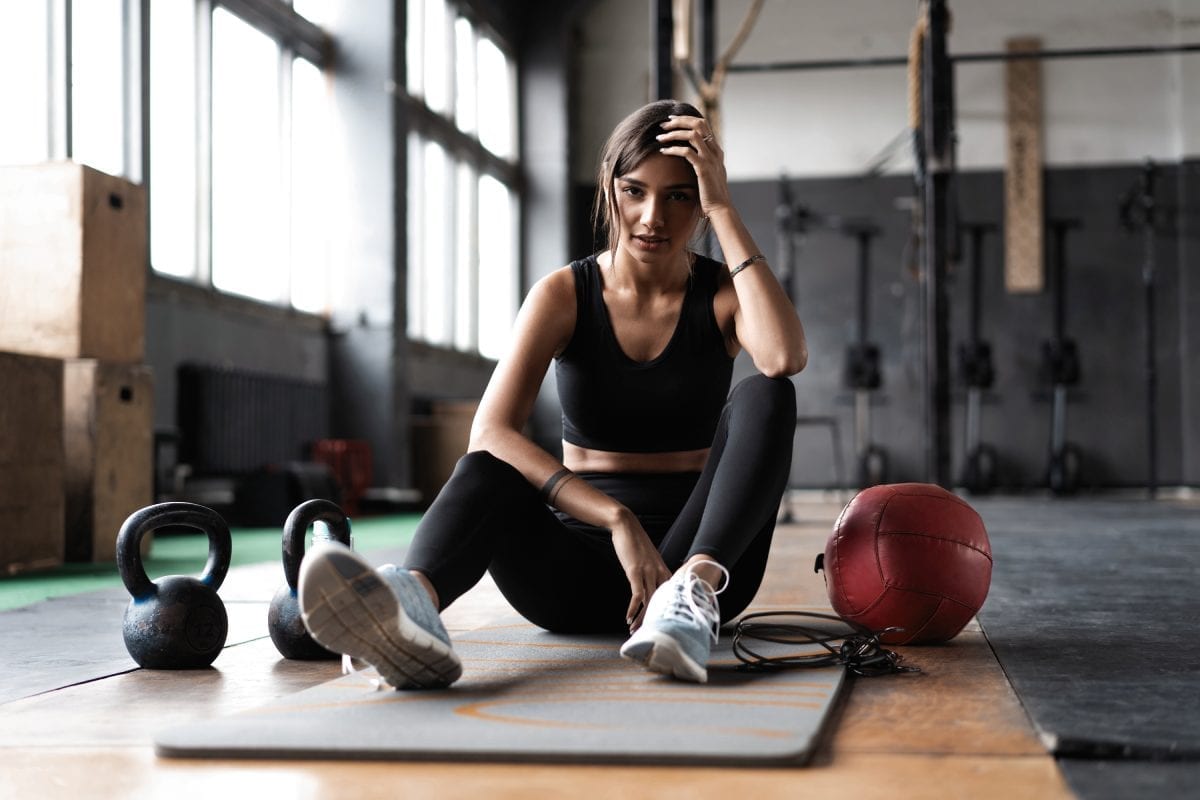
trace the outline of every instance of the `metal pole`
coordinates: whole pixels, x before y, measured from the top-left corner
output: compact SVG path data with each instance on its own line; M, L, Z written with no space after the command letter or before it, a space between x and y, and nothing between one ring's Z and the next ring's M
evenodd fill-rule
M790 301L795 305L796 295L793 277L795 266L797 232L795 222L796 211L786 176L781 176L779 182L780 198L776 210L777 259L773 265L779 280Z
M1155 300L1155 189L1156 167L1152 161L1147 161L1143 168L1141 197L1143 206L1144 244L1143 277L1145 314L1145 359L1147 419L1148 477L1148 493L1151 498L1155 497L1157 490L1157 382L1155 324L1156 319Z
M950 412L948 294L946 285L948 253L950 244L949 199L955 164L954 152L953 65L947 54L948 10L946 0L930 0L923 56L923 125L927 175L924 186L924 219L923 282L926 318L925 355L926 390L926 472L928 481L944 487L950 486Z
M1088 48L1013 52L1005 51L965 53L950 56L951 62L994 62L1015 59L1039 59L1043 60L1165 55L1195 52L1200 52L1200 43L1185 43L1177 45ZM826 70L900 67L908 64L908 56L884 56L880 57L870 57L730 64L727 72L821 71Z
M987 226L977 224L968 226L971 234L971 254L970 291L969 341L973 347L977 347L980 341L980 323L982 299L982 274L983 242L987 230Z
M656 99L668 99L674 96L673 85L672 52L673 31L672 0L656 0L651 9L651 27L655 46L651 65L652 83Z
M857 232L856 237L858 248L858 340L860 345L866 345L869 339L869 295L871 230L864 229Z
M700 28L701 50L701 65L703 81L711 81L713 76L717 59L716 43L715 0L701 0Z
M1070 224L1065 221L1051 221L1051 225L1054 235L1054 263L1055 267L1054 286L1054 333L1056 342L1061 344L1065 339L1066 286L1065 275L1067 266L1066 255L1066 239Z

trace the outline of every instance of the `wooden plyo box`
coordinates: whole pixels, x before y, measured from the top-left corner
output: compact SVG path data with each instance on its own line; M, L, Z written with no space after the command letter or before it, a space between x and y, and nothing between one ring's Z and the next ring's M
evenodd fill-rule
M62 402L63 390L63 365L59 360L4 353L0 353L0 521L0 574L12 574L61 565L64 555L64 471Z
M57 162L0 168L0 314L0 351L64 358L92 358L125 363L141 363L144 355L145 288L147 264L146 202L143 187L72 162Z
M66 557L67 561L114 561L117 532L129 514L153 502L153 374L148 366L117 364L88 359L66 360L63 370L63 441L66 460L65 499Z
M430 416L412 418L411 423L414 486L420 491L423 505L431 503L452 474L457 462L467 451L473 418L478 406L478 401L435 401Z

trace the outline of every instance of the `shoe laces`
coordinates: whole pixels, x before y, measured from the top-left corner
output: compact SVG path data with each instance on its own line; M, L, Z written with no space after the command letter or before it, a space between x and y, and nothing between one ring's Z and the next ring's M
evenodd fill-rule
M686 622L700 622L708 631L714 644L718 639L720 624L720 615L718 602L716 596L724 591L729 582L729 571L724 567L717 564L724 577L719 589L715 589L706 581L701 578L690 568L673 581L673 594L663 613L664 618L680 620Z

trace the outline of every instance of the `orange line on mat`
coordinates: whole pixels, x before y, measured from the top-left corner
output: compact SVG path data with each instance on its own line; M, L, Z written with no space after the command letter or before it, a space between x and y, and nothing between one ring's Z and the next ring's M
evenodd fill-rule
M563 642L497 641L460 638L453 641L454 646L465 645L486 645L506 647L529 647L586 650L605 650L610 649L615 652L621 643L615 639L611 644L611 648L604 643L569 643Z
M657 694L664 693L675 696L685 693L699 693L706 697L736 697L745 696L768 697L826 697L833 692L833 685L815 686L787 685L772 687L750 687L746 686L726 687L711 684L703 687L677 683L670 683L638 674L634 674L624 681L594 681L585 676L579 679L551 680L535 682L505 690L506 695L520 692L536 693L585 690L591 692L615 689ZM470 684L466 683L461 688L470 688Z
M628 725L615 725L513 717L492 713L484 709L505 705L523 704L527 701L499 699L466 704L455 708L453 713L481 720L538 727L559 728L616 729L631 727ZM789 738L796 735L796 731L753 728L714 726L713 732L727 732L771 738ZM590 702L612 702L630 700L627 698L586 696L580 699ZM771 705L820 709L824 707L822 703L800 704L784 704L772 703ZM679 703L695 705L697 700L681 698L651 702ZM760 705L764 703L748 703L724 700L715 704ZM559 703L572 701L565 698L548 698L545 702ZM641 703L647 702L642 698L636 698ZM669 725L665 727L683 727ZM695 726L688 724L689 729Z

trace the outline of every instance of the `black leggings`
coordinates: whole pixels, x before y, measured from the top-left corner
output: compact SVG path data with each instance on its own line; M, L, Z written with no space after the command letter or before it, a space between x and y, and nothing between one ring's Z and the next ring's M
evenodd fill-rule
M607 529L591 526L548 508L538 491L513 467L483 450L466 454L419 524L404 566L425 573L437 591L443 608L473 586L489 569L505 598L528 620L548 630L563 632L603 632L624 630L631 590ZM764 575L778 508L789 477L796 412L794 389L790 379L755 375L740 382L729 395L703 472L655 474L619 473L582 473L580 477L628 507L635 514L673 572L695 554L708 554L730 570L730 582L720 599L722 622L733 618L750 604Z

